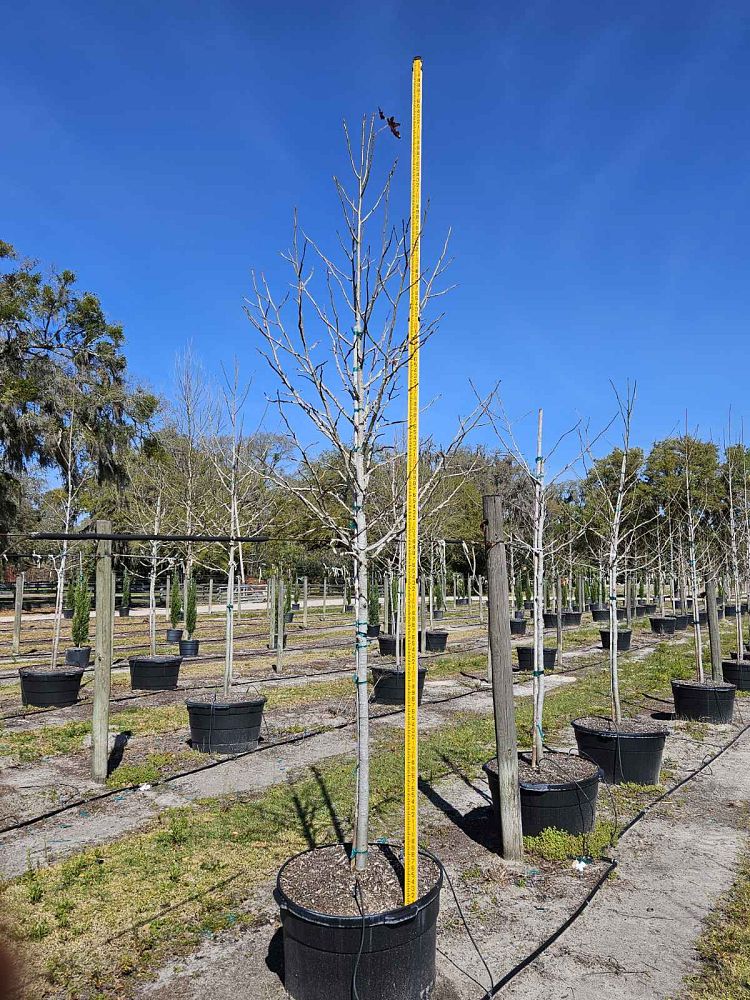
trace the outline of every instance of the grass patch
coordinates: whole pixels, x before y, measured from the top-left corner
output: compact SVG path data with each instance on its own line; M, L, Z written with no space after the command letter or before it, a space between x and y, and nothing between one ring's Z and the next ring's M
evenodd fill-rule
M742 860L738 876L731 890L707 919L705 928L697 943L697 947L701 962L700 972L686 982L688 1000L746 1000L750 986L750 852L746 852Z
M576 858L584 858L599 859L606 854L616 841L617 830L613 822L598 822L591 833L577 836L552 828L545 829L541 834L535 837L524 837L524 849L530 860L561 862Z

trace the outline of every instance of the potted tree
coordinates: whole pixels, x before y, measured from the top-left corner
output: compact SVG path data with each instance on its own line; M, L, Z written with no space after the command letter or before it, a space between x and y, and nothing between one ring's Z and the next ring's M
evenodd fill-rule
M300 477L270 474L275 484L292 494L321 525L331 542L347 558L353 577L357 629L367 620L369 571L373 560L404 531L404 481L418 489L420 506L442 482L449 489L448 471L458 464L457 449L481 411L465 417L453 442L431 461L405 475L403 455L396 440L392 449L384 437L392 432L394 394L413 355L398 310L407 297L414 298L413 321L420 315L420 342L426 335L434 280L419 271L408 280L409 265L417 263L410 246L421 213L393 239L389 222L382 226L393 172L385 174L384 188L372 197L377 119L362 121L359 143L346 136L354 181L350 191L336 180L346 218L342 261L334 262L295 229L292 250L285 256L293 272L289 310L279 303L265 279L257 276L249 316L262 341L262 351L280 387L276 400L284 413L299 463ZM398 851L369 841L369 729L368 642L358 630L355 643L357 745L355 822L351 844L316 848L288 861L280 870L276 886L284 937L285 987L295 1000L349 1000L357 992L383 1000L430 996L435 980L435 931L441 883L440 863L421 853L418 898L404 907ZM299 427L301 422L327 441L328 451L312 454ZM317 292L337 297L333 309L318 307ZM370 228L384 241L371 251ZM356 889L366 872L368 888L363 897ZM320 265L311 277L309 258L316 254Z
M598 716L582 717L572 722L579 752L599 765L607 782L657 785L668 729L651 719L626 719L622 716L619 685L619 652L629 647L632 629L619 630L616 599L620 560L631 550L641 526L641 496L638 488L643 460L642 451L629 446L635 391L629 387L624 398L616 393L619 415L622 426L622 445L605 458L593 461L584 485L591 530L602 539L607 555L607 571L609 586L609 630L601 630L602 644L609 652L611 711L609 720Z
M126 566L123 572L122 583L122 591L121 602L119 612L120 617L128 617L130 612L131 588L130 574Z
M74 585L71 600L73 604L73 616L71 629L74 646L66 651L66 666L58 668L54 661L48 669L25 667L19 669L22 704L35 707L64 707L74 704L78 699L82 677L85 669L89 665L90 648L88 644L90 611L91 606L87 583L81 576Z
M687 531L689 582L692 595L691 607L692 611L695 659L695 676L693 680L672 679L671 683L676 717L680 719L718 723L731 723L734 704L735 686L722 680L706 677L703 662L703 653L699 612L699 592L697 558L698 532L703 523L708 493L699 477L694 489L692 469L697 442L689 435L686 417L685 436L679 444L684 472L683 485L679 498L682 503ZM710 448L716 457L716 447L711 443Z
M84 576L80 575L75 589L74 604L74 613L71 625L71 634L73 647L66 650L65 660L67 664L78 666L85 668L89 665L91 647L89 641L91 602L88 581Z
M300 610L300 595L299 578L295 576L293 587L293 592L290 611L296 611Z
M434 604L433 611L433 618L437 621L443 620L445 615L445 597L441 578L439 575L435 581L433 592L433 600Z
M523 835L534 836L551 826L575 835L591 831L595 823L599 778L599 766L579 756L545 751L543 735L543 718L546 671L542 613L545 585L545 532L548 512L549 486L545 482L545 460L543 452L543 412L540 408L537 421L536 456L533 471L515 444L515 436L509 431L510 445L516 455L531 492L531 513L534 604L534 644L531 649L533 714L531 738L532 742L531 752L521 754L519 760L519 777ZM496 757L483 766L497 811L499 811L499 786Z
M187 633L187 638L179 639L179 649L181 657L197 657L199 649L199 641L193 638L197 624L197 586L195 581L192 577L188 584L187 591L187 599L185 611L185 629Z
M170 604L169 611L171 628L167 629L166 636L167 642L174 643L179 643L183 635L183 630L177 627L182 619L182 613L183 613L181 592L177 575L173 574L171 579L170 590Z

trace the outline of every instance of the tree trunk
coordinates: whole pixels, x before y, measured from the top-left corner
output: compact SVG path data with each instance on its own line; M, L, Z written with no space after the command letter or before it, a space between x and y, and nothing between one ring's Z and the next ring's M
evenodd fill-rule
M716 592L716 583L714 579L706 579L705 584L706 604L712 672L712 679L717 682L723 682L721 647ZM740 661L742 657L739 651L738 656Z
M112 541L97 541L96 550L96 631L92 731L92 776L95 781L102 783L106 781L108 773L109 702L111 689L111 672L113 649L114 583L112 567ZM96 534L110 534L112 530L111 520L98 520L96 524Z

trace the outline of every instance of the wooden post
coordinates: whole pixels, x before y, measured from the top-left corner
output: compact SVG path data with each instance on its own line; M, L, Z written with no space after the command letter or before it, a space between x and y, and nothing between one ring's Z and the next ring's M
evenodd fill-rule
M323 583L322 602L322 616L325 620L326 616L327 587L327 576L324 575Z
M484 621L483 604L483 589L482 578L481 574L477 576L478 593L479 605L479 624L482 625Z
M284 613L284 595L285 587L282 573L279 574L277 582L277 617L276 640L276 654L275 673L281 673L282 668L284 641L285 626Z
M23 598L25 577L25 573L19 573L16 578L14 621L12 647L12 654L16 657L20 652L20 645L22 616Z
M165 598L165 607L167 616L169 615L169 611L171 600L171 567L169 567L167 573L166 577Z
M108 770L108 755L109 707L113 643L114 583L112 565L112 541L98 541L96 551L96 622L92 739L92 776L94 780L102 783L106 781ZM110 520L96 520L96 534L108 534L112 532L112 525Z
M584 579L583 574L579 573L578 578L578 605L581 612L585 611Z
M276 621L276 615L277 611L276 604L276 576L269 576L267 583L267 606L269 629L269 649L275 649Z
M308 624L308 578L306 574L303 578L303 627L306 628Z
M209 579L208 592L208 614L211 615L213 607L213 599L214 581L212 575Z
M430 628L434 627L434 579L432 575L430 575L429 580L429 616Z
M705 579L705 592L712 671L712 679L717 682L723 682L721 647L717 606L717 591L715 579ZM698 610L694 608L694 616L698 617ZM738 650L738 658L742 656L742 652Z
M486 495L483 499L483 514L487 563L489 648L491 652L493 705L494 713L499 791L501 852L506 861L521 859L523 852L517 742L511 652L510 622L508 612L507 564L500 497Z

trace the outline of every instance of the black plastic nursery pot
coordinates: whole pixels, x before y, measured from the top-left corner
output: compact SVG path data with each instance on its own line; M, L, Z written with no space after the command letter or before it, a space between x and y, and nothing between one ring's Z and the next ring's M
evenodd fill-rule
M634 617L639 618L645 617L647 613L645 605L636 605L634 612Z
M191 745L193 749L206 753L230 754L241 753L254 749L258 744L266 697L224 702L219 701L186 700L189 717Z
M380 704L405 705L405 673L403 669L398 670L392 667L372 666L373 693L372 700ZM423 695L426 672L426 668L418 667L417 689L418 703L421 704Z
M744 660L739 661L735 659L728 661L722 661L722 669L724 681L735 686L737 690L745 691L750 690L750 660Z
M736 688L733 683L723 683L708 681L702 684L696 681L673 680L671 681L676 717L681 720L698 721L720 724L729 724L732 720Z
M617 651L628 651L631 645L632 633L632 629L619 629L617 632ZM605 650L610 650L610 630L600 630L602 648Z
M448 633L446 630L428 630L426 632L426 652L440 653L445 651L447 645Z
M691 616L684 614L679 614L674 616L675 626L675 631L683 631L687 629L692 620Z
M564 611L562 614L562 623L564 627L580 626L582 614L580 611Z
M131 688L135 690L169 690L177 687L180 666L182 661L182 656L164 655L144 655L129 658L129 662L131 678Z
M511 635L520 636L524 635L526 631L526 620L524 619L510 618L510 627Z
M519 646L517 649L518 662L520 670L534 670L534 648L527 646ZM545 672L550 672L554 670L556 658L557 648L551 648L545 647L543 651L543 663Z
M433 609L433 619L436 621L442 621L444 618L444 613L445 615L444 609Z
M526 616L524 610L516 610L511 617L517 620L525 620Z
M665 743L668 731L665 727L651 726L649 730L629 732L617 729L613 723L605 719L579 719L572 722L579 753L583 757L592 760L600 767L604 781L611 784L628 783L643 785L658 785Z
M300 855L287 861L279 873L275 892L283 930L284 966L284 987L293 1000L351 1000L355 995L364 1000L427 1000L432 994L435 981L436 938L443 870L438 859L422 849L419 856L434 863L438 873L436 883L412 904L376 914L337 916L320 913L293 900L284 890L284 872Z
M609 620L609 609L605 608L596 608L592 609L592 616L593 622L598 623L605 622Z
M183 629L173 628L168 628L166 631L166 641L170 643L178 643L181 641L183 634Z
M553 629L557 627L557 616L556 612L543 612L543 624L544 628L549 629Z
M457 598L455 602L457 606L468 606L469 602L468 597L461 597Z
M524 601L524 609L528 611L533 610L534 606L534 604L533 600L526 600L528 601Z
M199 640L193 639L181 639L179 642L179 652L181 657L188 658L197 657L199 652Z
M23 706L46 707L65 707L75 704L78 700L79 692L84 671L81 667L71 669L41 670L33 668L19 668L22 702Z
M80 667L85 669L89 666L91 650L91 646L83 646L81 647L72 647L66 650L65 655L65 662L67 665Z
M736 604L724 604L724 612L726 617L736 617L737 613L737 608Z
M74 613L74 609L70 608L64 608L63 611L63 618L67 620L72 620ZM23 610L31 610L31 608L24 606Z
M376 638L379 636L381 627L380 624L372 625L368 624L367 629L367 638Z
M130 610L130 606L121 606L119 609L119 617L129 617Z
M284 613L284 620L285 624L292 624L294 617L294 612L290 611Z
M553 828L574 835L592 832L595 826L597 801L600 778L600 769L592 763L590 776L575 780L531 781L521 778L520 785L522 831L524 836L537 836L546 829ZM500 809L497 764L494 759L482 766L489 784L496 820L499 826ZM564 758L567 754L549 755Z
M291 607L292 611L296 611L300 610L300 603L298 602L292 602Z
M676 621L674 617L655 617L653 616L649 618L651 629L653 634L662 635L672 635L675 633Z

